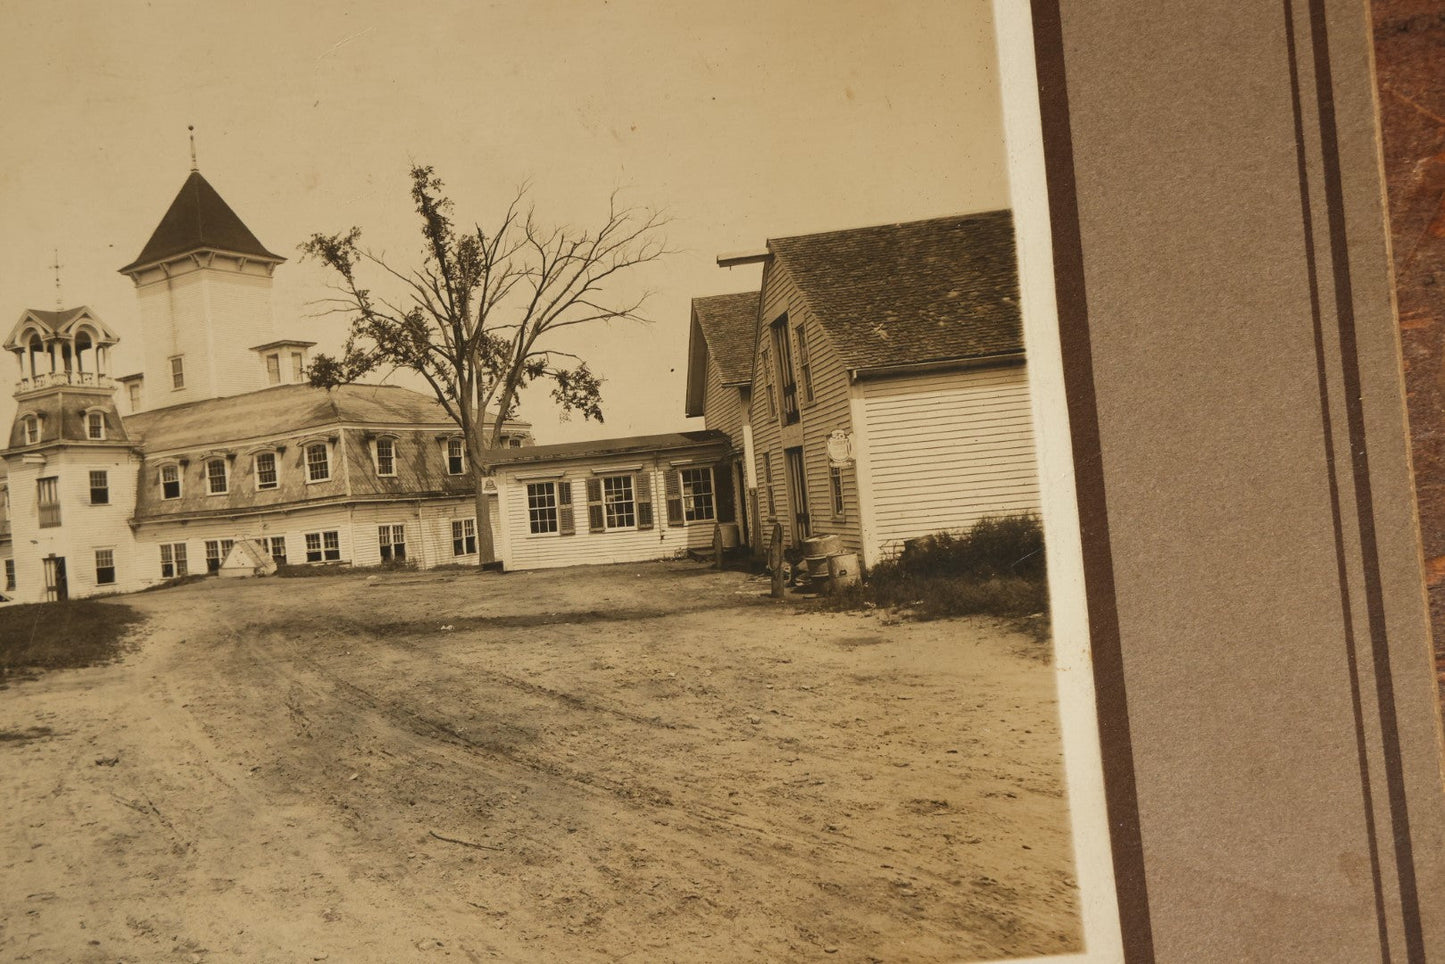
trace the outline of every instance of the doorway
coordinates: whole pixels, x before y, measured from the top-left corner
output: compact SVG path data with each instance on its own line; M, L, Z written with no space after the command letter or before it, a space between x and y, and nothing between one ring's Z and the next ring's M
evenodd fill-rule
M799 543L811 535L807 498L807 481L802 447L785 449L785 473L789 505L793 515L794 533L794 544Z
M52 555L43 559L47 601L62 602L68 600L68 587L66 573L65 558Z

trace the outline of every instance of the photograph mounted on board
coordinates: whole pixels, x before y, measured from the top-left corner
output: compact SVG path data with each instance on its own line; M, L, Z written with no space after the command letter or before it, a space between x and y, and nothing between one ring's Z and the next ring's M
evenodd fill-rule
M986 1L836 5L820 20L807 3L747 2L722 9L596 3L485 11L451 2L425 23L388 3L299 11L262 3L286 31L258 27L253 7L180 22L93 5L0 39L0 81L25 95L25 144L87 135L63 158L0 147L11 186L0 194L0 297L15 318L4 343L16 380L0 462L0 752L14 763L3 845L27 856L0 902L0 949L59 959L223 955L248 960L398 960L426 951L477 960L956 961L1109 958L1119 941L1056 324L1050 307L1020 283L1019 198L1037 206L1041 185L1019 178L1006 126L994 8ZM120 70L115 101L41 70L78 41L94 78Z

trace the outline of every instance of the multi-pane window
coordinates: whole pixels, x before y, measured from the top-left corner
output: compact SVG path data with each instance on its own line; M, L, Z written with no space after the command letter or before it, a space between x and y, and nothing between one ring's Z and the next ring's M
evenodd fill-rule
M810 403L814 401L814 396L809 348L804 325L800 324L794 329L798 348L798 362L804 400Z
M324 481L330 479L329 464L329 453L326 443L313 443L306 446L305 455L308 477L308 482Z
M89 478L90 501L91 505L104 505L109 503L108 470L92 470L88 472Z
M280 358L278 354L273 353L266 356L266 366L267 370L268 384L273 385L279 384L281 380Z
M834 517L841 519L845 514L844 490L842 468L833 464L830 468L829 479L832 508Z
M465 452L464 443L461 438L449 438L447 442L447 469L449 474L460 475L465 471Z
M184 377L183 356L174 356L169 359L173 388L173 390L179 390L184 388L185 382Z
M34 416L27 416L23 421L25 444L29 445L38 443L40 439L39 419Z
M395 442L392 438L383 437L376 440L376 468L378 476L395 476Z
M771 326L772 345L776 358L781 395L781 409L785 424L791 424L799 421L799 414L788 333L787 316L783 315Z
M105 437L105 420L102 412L91 411L87 415L86 421L87 425L87 438L93 440L103 440Z
M633 486L633 477L629 475L603 477L601 481L605 527L611 529L633 527L636 523L636 507Z
M205 544L206 562L207 572L217 572L226 556L230 551L233 545L233 540L207 540Z
M534 534L558 533L557 486L553 481L535 483L529 483L527 487L528 509L530 532Z
M13 559L5 559L4 563L5 591L12 592L16 590L16 585L15 564Z
M293 375L293 381L300 384L304 379L304 357L302 352L292 352L291 355Z
M137 382L131 382L128 387L130 407L132 412L140 411L141 406L141 384Z
M96 585L107 585L116 583L115 575L114 552L112 548L95 549Z
M287 564L286 544L286 540L284 536L273 536L269 538L269 550L274 563L278 566L283 566Z
M257 489L274 489L278 485L277 462L275 453L269 452L256 454L254 462Z
M451 525L454 556L459 556L477 553L476 528L474 519L465 519L463 520L454 520Z
M187 575L186 543L160 544L161 568L162 578L175 578Z
M39 510L39 527L55 527L61 525L58 477L46 477L37 479L37 502Z
M168 464L160 467L159 472L163 499L179 499L181 494L181 483L179 466L175 464Z
M307 562L334 561L340 560L339 532L335 530L304 534Z
M406 553L405 529L404 525L382 525L378 527L380 555L382 561L403 561L407 558Z
M712 470L709 466L698 468L685 468L680 471L681 493L685 520L689 522L714 520L715 516L714 491Z
M228 490L227 465L225 459L214 459L206 462L206 474L209 495L226 494Z

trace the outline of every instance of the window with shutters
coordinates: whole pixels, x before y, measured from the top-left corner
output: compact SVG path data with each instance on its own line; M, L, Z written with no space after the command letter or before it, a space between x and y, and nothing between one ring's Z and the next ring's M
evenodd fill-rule
M555 533L559 531L557 488L556 482L527 483L529 529L532 534L542 534Z
M37 480L37 501L39 512L39 526L43 528L50 527L57 527L61 525L61 509L59 499L58 477L45 477Z
M159 476L163 499L170 500L181 498L181 478L179 464L166 464L159 467Z
M815 400L814 395L809 347L804 324L800 324L794 329L798 348L798 364L803 398L805 402L812 404Z
M405 535L405 526L401 524L394 525L379 525L378 530L378 536L381 560L384 562L403 561L407 558Z
M475 519L470 518L461 520L453 520L451 525L454 557L477 553L477 547Z
M712 467L680 469L680 493L684 518L688 522L711 521L716 518Z
M287 564L287 553L286 540L284 536L273 536L269 538L269 550L274 563L278 566L283 566Z
M254 466L257 490L277 489L278 483L277 458L275 452L265 452L256 454L254 461Z
M109 503L108 470L91 470L89 473L90 505L105 505Z
M379 437L375 443L376 469L378 476L395 476L395 439L388 437Z
M111 548L95 549L96 585L110 585L116 582L116 573L114 561L114 552Z
M206 475L209 495L217 495L226 494L228 490L227 464L224 459L211 459L206 464Z
M795 424L800 418L788 333L787 315L784 315L771 325L772 346L777 360L777 370L781 392L781 410L784 424Z
M634 496L633 477L629 475L607 476L602 478L602 489L604 516L604 525L606 529L630 528L636 526L636 505Z
M91 440L105 440L105 422L104 413L97 411L91 411L86 415L87 433L87 438Z
M206 540L205 547L207 572L215 572L219 570L224 559L233 546L233 540Z
M328 444L321 442L316 442L305 446L305 458L307 469L307 484L330 480Z
M163 578L174 578L187 576L187 556L186 543L160 544L161 574Z
M645 472L637 474L619 474L593 477L587 480L588 516L589 532L601 532L620 529L648 530L653 527L652 493L650 475Z

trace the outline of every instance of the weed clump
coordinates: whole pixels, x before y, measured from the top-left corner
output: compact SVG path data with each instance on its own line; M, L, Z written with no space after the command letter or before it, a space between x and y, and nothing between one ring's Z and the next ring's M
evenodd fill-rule
M126 605L81 599L77 600L8 606L0 610L0 681L45 670L88 666L108 662L123 654L129 631L144 620L142 614Z
M834 598L835 606L846 609L873 607L902 610L915 619L925 620L968 615L990 615L1016 619L1048 612L1043 533L1038 516L1030 513L981 519L965 533L942 532L909 541L897 557L872 566L863 584L842 589Z

